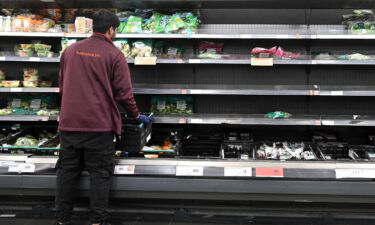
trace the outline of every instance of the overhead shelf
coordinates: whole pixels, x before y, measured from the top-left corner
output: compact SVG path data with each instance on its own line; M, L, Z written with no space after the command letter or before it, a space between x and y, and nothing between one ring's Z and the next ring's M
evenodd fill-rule
M338 115L336 116L322 116L322 121L321 121L323 126L366 126L371 127L375 126L375 116L371 116L353 115Z
M282 25L274 24L202 24L198 29L197 33L189 34L152 34L142 33L122 34L118 34L116 38L129 38L140 39L144 38L167 39L371 39L375 39L375 34L355 34L351 31L346 30L344 25L294 25L286 24ZM55 37L59 38L63 37L74 38L86 38L91 36L91 34L65 33L59 32L55 33L27 32L0 32L0 36L9 37Z

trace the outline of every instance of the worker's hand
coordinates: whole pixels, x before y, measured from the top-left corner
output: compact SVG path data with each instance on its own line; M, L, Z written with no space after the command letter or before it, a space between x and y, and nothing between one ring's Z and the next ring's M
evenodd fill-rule
M147 116L142 114L140 114L137 119L139 121L137 122L145 123L143 124L147 125L151 123L154 122L154 119L152 115L151 116Z

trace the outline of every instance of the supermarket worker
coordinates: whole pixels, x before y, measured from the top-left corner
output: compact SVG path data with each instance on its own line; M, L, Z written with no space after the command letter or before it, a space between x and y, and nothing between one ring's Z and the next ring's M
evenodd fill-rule
M107 210L111 178L114 168L114 134L120 135L122 125L119 111L116 102L126 109L128 116L135 118L140 122L147 124L152 122L150 117L139 114L133 94L129 69L125 58L121 51L116 48L112 42L116 35L116 30L120 22L116 15L106 10L99 10L93 16L93 28L94 34L89 38L76 43L67 48L61 56L60 75L61 109L59 127L61 143L61 153L57 165L56 218L56 224L63 225L70 224L73 206L72 202L81 173L84 168L89 172L91 181L90 200L91 213L90 218L91 224L109 224L106 220L108 216Z

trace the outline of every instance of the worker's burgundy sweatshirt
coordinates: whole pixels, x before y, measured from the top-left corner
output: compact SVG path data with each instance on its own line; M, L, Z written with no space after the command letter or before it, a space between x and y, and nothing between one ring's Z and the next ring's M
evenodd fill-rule
M94 33L90 38L76 43L67 48L63 53L61 57L60 72L60 92L62 97L60 117L59 130L64 131L105 132L113 131L118 135L120 134L122 125L119 111L116 102L122 105L126 110L129 116L135 118L139 115L132 91L132 87L129 69L125 58L121 51L116 48L110 39L99 33Z

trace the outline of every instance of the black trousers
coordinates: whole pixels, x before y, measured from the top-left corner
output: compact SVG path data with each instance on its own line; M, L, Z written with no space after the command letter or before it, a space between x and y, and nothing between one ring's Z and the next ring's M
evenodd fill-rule
M111 179L114 168L114 136L113 132L61 132L61 151L57 166L57 177L56 206L56 216L57 221L64 222L70 221L73 209L73 198L75 193L75 189L79 183L81 172L85 169L89 172L91 185L90 194L90 202L91 212L90 221L93 223L100 223L105 221L108 216L108 202Z

